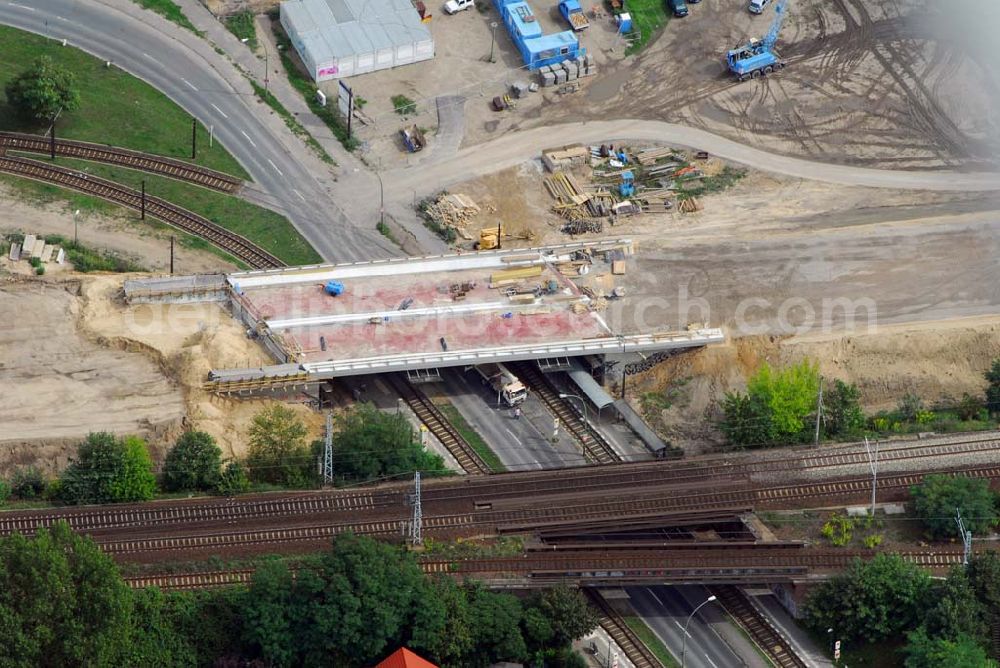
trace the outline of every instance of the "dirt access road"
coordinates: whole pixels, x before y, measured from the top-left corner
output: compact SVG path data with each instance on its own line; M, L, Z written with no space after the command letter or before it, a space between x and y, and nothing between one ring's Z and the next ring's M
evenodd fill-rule
M761 37L768 27L773 10L755 18L734 0L704 0L684 19L671 21L660 38L636 59L629 58L603 72L584 93L535 119L525 119L524 127L549 124L556 118L606 119L610 117L667 120L716 133L756 147L818 161L903 169L995 169L1000 145L1000 80L993 65L993 32L1000 23L1000 4L990 0L962 0L936 4L921 0L793 0L777 48L790 65L781 73L758 81L735 83L721 64L725 51L750 37Z

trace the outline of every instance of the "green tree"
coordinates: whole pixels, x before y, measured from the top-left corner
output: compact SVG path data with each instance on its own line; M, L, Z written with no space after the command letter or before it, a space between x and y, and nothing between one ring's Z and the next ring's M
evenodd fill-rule
M192 666L198 663L195 649L178 627L176 611L190 605L190 593L165 594L156 588L146 588L133 592L132 596L134 605L130 628L131 634L120 665L135 666Z
M956 510L960 511L967 529L975 533L983 533L997 523L997 514L993 495L986 480L969 478L961 476L952 477L940 474L932 474L926 476L920 484L914 486L910 489L916 512L921 519L931 537L939 539L957 536Z
M164 488L169 491L196 490L213 490L219 483L221 463L221 450L211 435L201 431L187 431L177 441L165 457L163 479Z
M432 587L426 587L414 602L412 625L408 646L439 665L460 668L466 664L466 657L475 649L470 627L471 623L469 607L464 591L450 577L434 582Z
M15 533L0 540L0 665L7 667L64 666L102 666L123 665L120 659L128 644L131 603L130 592L121 579L112 561L89 539L75 534L63 521L48 530L40 529L34 538Z
M288 666L297 664L296 657L301 648L297 646L295 629L293 619L296 613L293 602L294 586L292 575L285 564L276 560L269 560L258 567L253 576L243 612L243 634L249 645L273 666Z
M528 650L521 632L522 607L520 601L512 595L493 593L476 584L470 584L465 588L469 603L472 634L476 648L470 656L467 665L473 668L485 667L501 661L524 662L528 657Z
M156 481L152 471L152 463L145 442L138 437L130 436L122 439L106 432L90 433L78 448L77 458L66 468L61 477L60 494L63 500L70 503L108 503L141 501L151 499L156 491Z
M971 638L963 635L953 640L941 637L929 637L924 629L922 628L908 634L904 652L906 656L905 664L906 668L938 668L949 666L965 668L997 668L997 663L989 659L984 649Z
M545 619L549 620L552 628L552 642L557 646L568 646L574 641L586 635L597 626L597 617L593 609L579 590L566 587L555 587L544 590L531 599L530 607L539 611Z
M221 473L217 484L213 491L217 494L225 496L232 496L248 491L250 487L250 482L243 466L237 461L230 461L225 467Z
M5 91L8 103L20 115L26 120L38 122L49 122L60 112L70 112L79 108L80 100L73 73L54 64L50 58L42 56L35 60L30 68L17 75L6 84Z
M720 427L730 443L753 448L772 444L776 439L776 433L773 426L771 410L763 398L739 393L727 393L723 403L724 419Z
M1000 555L993 551L984 551L974 555L970 559L967 574L978 599L985 609L991 624L1000 624Z
M924 619L924 625L929 635L953 640L965 635L979 643L987 642L989 628L987 611L979 600L964 567L957 566L952 569L947 578L934 592L933 602Z
M844 572L818 586L808 600L805 607L807 624L824 634L828 628L833 628L837 637L853 642L875 642L916 627L926 607L931 585L929 574L896 555L880 554L868 562L856 558Z
M445 471L444 462L440 456L426 451L419 442L412 427L402 414L381 412L370 403L365 403L337 417L333 445L337 461L337 474L347 480L365 480L415 471Z
M772 421L776 434L780 438L787 438L800 435L805 428L804 418L815 411L820 379L817 364L808 360L804 360L799 363L775 372L766 362L748 382L748 393L752 396L760 397L770 407Z
M249 432L249 443L247 461L251 480L293 486L303 486L308 480L314 466L305 441L307 431L305 426L292 410L279 403L274 403L257 414L253 419Z
M983 374L988 383L985 394L986 406L990 413L995 415L1000 413L1000 358L994 360L990 369Z
M823 403L824 433L831 437L852 435L861 431L865 424L865 417L860 405L860 393L856 385L845 383L839 379L834 381L833 387L823 394Z

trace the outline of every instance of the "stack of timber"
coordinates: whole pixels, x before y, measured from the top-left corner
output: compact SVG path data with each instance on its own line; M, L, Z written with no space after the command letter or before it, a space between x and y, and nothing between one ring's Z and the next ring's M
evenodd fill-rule
M587 218L599 218L608 215L614 203L614 198L610 192L605 191L587 192L572 175L559 171L547 177L544 181L546 188L550 194L558 203L552 209L560 216L572 221Z
M468 196L461 194L449 194L440 196L434 203L427 205L425 211L427 215L441 225L454 228L465 238L471 238L465 232L465 227L477 216L481 213L480 207Z
M643 166L649 166L654 164L659 160L663 158L671 158L678 159L673 149L662 147L641 150L635 156L637 161Z

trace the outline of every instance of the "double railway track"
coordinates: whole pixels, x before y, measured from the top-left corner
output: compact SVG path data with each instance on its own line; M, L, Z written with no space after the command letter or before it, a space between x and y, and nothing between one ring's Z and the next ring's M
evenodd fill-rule
M580 444L588 461L598 464L608 464L622 462L621 458L608 441L584 419L572 404L559 397L559 393L533 362L515 362L509 364L511 369L538 397L548 409Z
M145 196L146 213L176 228L206 240L253 268L283 267L287 265L278 258L249 240L181 207L156 197ZM6 173L60 186L102 198L137 211L142 209L142 196L140 192L108 180L70 169L56 166L29 159L0 154L0 172Z
M56 139L54 143L55 155L115 165L168 177L222 192L234 193L243 185L241 180L228 174L176 159L122 148L75 140ZM51 139L43 136L11 132L0 132L0 151L7 150L49 155L53 147Z
M416 387L401 373L389 375L389 381L393 388L406 403L417 417L451 454L462 468L469 474L488 474L492 472L490 468L426 395Z
M622 651L635 668L665 668L662 663L646 646L618 613L607 603L598 590L590 588L584 588L585 594L598 612L598 623Z
M740 588L732 585L716 585L709 588L711 594L715 595L725 610L749 636L754 644L769 657L777 668L809 668L807 664L797 655L791 645L753 605Z

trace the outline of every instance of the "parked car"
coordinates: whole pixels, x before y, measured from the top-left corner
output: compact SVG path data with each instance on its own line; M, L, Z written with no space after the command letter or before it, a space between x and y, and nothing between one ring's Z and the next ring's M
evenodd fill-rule
M444 6L444 11L446 14L453 15L461 11L475 7L475 0L448 0Z
M685 0L666 0L668 9L672 12L675 17L683 17L688 15L689 11L687 6Z
M764 10L768 4L770 4L771 0L750 0L748 5L748 9L751 13L756 14L761 14Z

